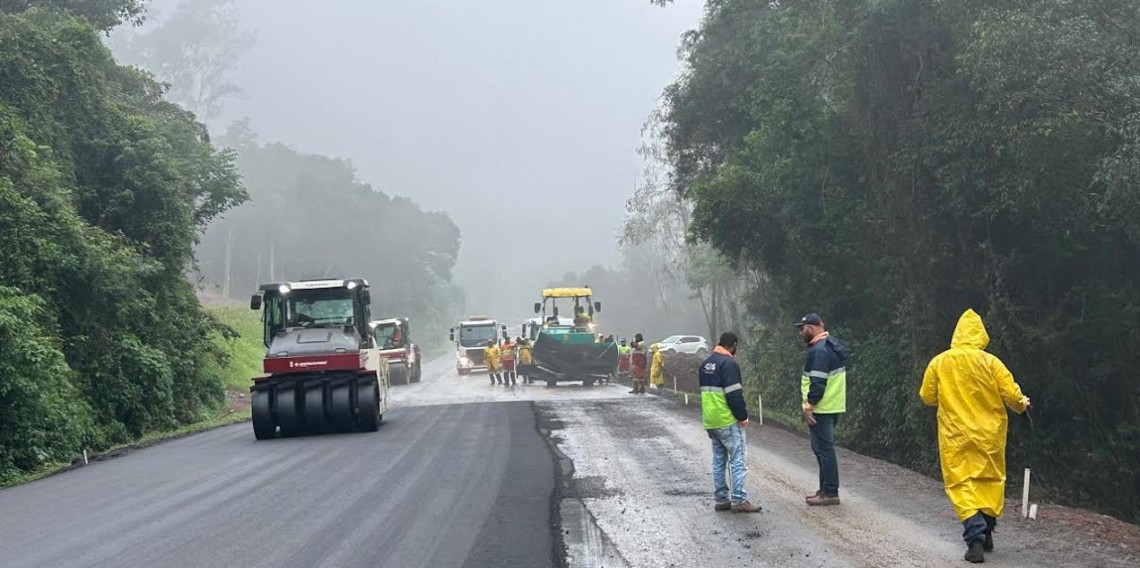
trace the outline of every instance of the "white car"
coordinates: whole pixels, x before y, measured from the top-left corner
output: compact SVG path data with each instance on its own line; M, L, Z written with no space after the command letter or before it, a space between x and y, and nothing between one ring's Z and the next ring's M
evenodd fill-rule
M666 338L658 343L659 350L664 353L679 353L706 356L710 350L706 339L699 336L677 335Z

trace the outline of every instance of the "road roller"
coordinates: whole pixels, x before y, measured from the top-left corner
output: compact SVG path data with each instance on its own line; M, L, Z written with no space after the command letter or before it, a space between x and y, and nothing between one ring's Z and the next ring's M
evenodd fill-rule
M253 430L257 440L313 434L356 431L377 431L388 405L389 377L387 360L382 356L370 328L370 294L368 282L361 278L309 280L265 284L251 297L250 309L262 311L264 342L266 349L262 374L255 377L250 388Z

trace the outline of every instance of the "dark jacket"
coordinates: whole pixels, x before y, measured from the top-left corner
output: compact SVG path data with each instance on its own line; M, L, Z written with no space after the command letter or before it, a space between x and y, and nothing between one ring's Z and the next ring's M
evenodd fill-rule
M706 429L718 429L726 427L736 422L748 419L748 413L744 399L739 366L733 357L715 351L703 362L699 372L699 379L702 398L702 410L703 422Z
M811 345L806 354L803 376L806 402L816 407L826 398L825 404L816 412L823 413L841 412L845 411L846 377L845 363L848 358L848 352L842 343L836 338L829 336Z

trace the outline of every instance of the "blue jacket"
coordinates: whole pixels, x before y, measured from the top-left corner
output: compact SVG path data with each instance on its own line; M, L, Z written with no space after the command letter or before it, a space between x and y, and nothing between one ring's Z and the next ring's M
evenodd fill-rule
M698 372L701 394L703 426L707 429L720 429L749 418L744 398L739 366L733 357L714 351L702 364Z

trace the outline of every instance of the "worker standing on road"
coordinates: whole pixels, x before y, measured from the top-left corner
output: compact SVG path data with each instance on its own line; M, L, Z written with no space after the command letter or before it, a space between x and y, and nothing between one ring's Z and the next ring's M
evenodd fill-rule
M503 380L504 386L517 386L517 379L515 365L516 361L515 354L515 345L510 342L509 338L505 338L500 348L500 361L502 366Z
M627 343L626 339L622 338L617 348L619 356L617 371L618 378L628 376L630 371L631 359L631 348Z
M800 330L800 336L809 346L801 379L803 420L809 425L812 450L816 456L819 467L819 488L815 494L806 497L807 504L813 506L839 505L839 473L834 443L835 429L839 416L845 412L846 390L846 377L845 362L848 356L845 348L838 339L831 337L819 315L812 313L804 317L794 325Z
M521 337L517 338L518 350L518 373L522 375L525 383L529 384L531 380L530 376L531 368L533 364L532 349L527 339Z
M637 333L634 340L631 345L631 375L633 387L629 394L643 394L645 391L645 384L647 369L649 364L647 347L641 334Z
M491 385L499 384L503 384L503 380L500 371L500 354L495 340L491 339L488 343L484 350L484 357L490 379Z
M713 458L712 471L714 486L715 510L742 513L760 512L761 507L752 504L747 498L745 483L747 473L745 428L748 424L748 413L744 399L739 367L734 358L738 342L736 335L731 332L725 332L721 336L714 351L702 364L698 371L698 376L701 393L702 423L712 443ZM731 478L731 491L726 479L726 474Z
M1008 420L1005 405L1020 414L1031 408L1030 399L1024 395L1008 369L997 357L984 351L990 340L979 314L968 309L960 317L953 334L951 348L935 357L926 369L919 395L925 404L938 407L937 415L940 459L945 490L964 528L963 537L967 544L966 560L973 563L984 563L984 553L994 549L992 533L1003 510L1006 477L1005 456Z
M664 383L664 368L663 355L660 351L659 344L655 343L649 347L652 353L650 372L650 384L656 388L660 389Z

